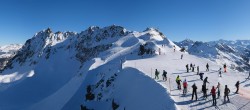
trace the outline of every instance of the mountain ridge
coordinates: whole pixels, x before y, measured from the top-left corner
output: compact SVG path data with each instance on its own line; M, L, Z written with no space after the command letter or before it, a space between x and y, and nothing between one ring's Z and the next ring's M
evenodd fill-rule
M79 92L84 94L80 94L80 97L75 97L73 101L78 100L82 104L86 103L88 105L96 101L87 102L80 100L82 96L90 94L84 92L89 85L84 84L93 82L93 85L99 85L92 81L98 81L100 77L92 77L93 80L88 82L87 77L91 76L88 71L99 76L105 72L106 75L104 76L103 81L107 82L107 87L105 87L106 91L114 92L116 89L108 86L108 82L113 83L114 77L120 73L121 67L121 61L124 59L130 59L124 55L131 55L140 58L139 51L140 45L144 45L148 51L149 48L152 52L141 55L151 57L161 53L157 50L162 47L157 45L160 44L172 47L172 43L159 32L154 29L147 30L144 32L137 32L127 31L124 27L112 25L107 27L101 28L93 26L79 33L69 32L53 32L50 28L41 31L35 34L31 39L27 40L23 46L9 62L1 72L0 81L5 88L0 89L2 99L9 99L4 101L0 99L1 104L5 105L6 109L45 109L56 109L69 108L66 107L73 96ZM104 96L101 99L105 102L110 104L114 97L110 94L105 92L99 88L97 92L101 92ZM106 70L102 72L100 70L102 65L106 65L108 64L113 66L104 66ZM51 100L58 100L57 106L52 105ZM63 100L58 99L59 94L64 94ZM75 103L69 106L79 107L80 104ZM128 80L128 79L119 78L119 81ZM167 93L163 92L159 92L162 95ZM19 94L15 94L15 91L19 91ZM12 98L6 96L16 96ZM14 108L10 106L14 104ZM167 99L171 100L169 96ZM173 101L172 104L174 106Z
M202 42L200 41L184 40L179 42L175 42L178 46L186 48L187 52L188 52L191 54L210 59L218 62L222 62L221 65L225 64L231 64L229 67L238 71L242 71L241 72L250 70L250 65L249 61L250 55L250 40L238 40L234 41L228 40L223 40L221 39L217 41Z

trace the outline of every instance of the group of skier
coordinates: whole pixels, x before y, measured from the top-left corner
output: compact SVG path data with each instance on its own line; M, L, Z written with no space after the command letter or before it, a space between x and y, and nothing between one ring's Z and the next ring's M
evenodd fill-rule
M202 87L201 85L201 90L203 94L203 98L206 99L207 99L208 96L207 91L209 90L207 87L207 83L209 83L208 81L208 77L207 77L203 80L203 77L204 73L199 71L201 70L200 69L198 65L196 68L195 64L190 63L190 65L188 64L186 64L186 70L188 74L190 71L195 72L195 67L197 71L197 75L199 75L201 80L203 81ZM211 93L212 99L212 105L215 106L217 105L217 100L216 102L217 97L219 99L221 95L221 85L219 81L218 84L216 86L212 86L210 93ZM181 79L179 75L176 78L177 89L181 91L183 86L183 95L186 95L188 91L188 83L186 79L186 78L182 81ZM191 100L195 99L195 100L199 99L197 97L197 90L198 88L195 82L191 87L192 89L192 96ZM226 102L226 98L228 102L230 102L229 97L229 93L231 92L227 85L225 85L224 92L224 102ZM163 81L167 81L167 73L164 69L162 75ZM239 89L240 82L238 80L235 85L236 88L236 92L234 93L238 93ZM155 70L155 79L159 79L159 75L160 73L156 68ZM219 68L218 72L218 76L221 77L222 77L222 68ZM210 71L208 62L205 66L207 72ZM223 65L224 71L225 74L227 71L227 65L225 64ZM175 53L176 48L177 47L173 46ZM250 79L250 71L248 77L247 79ZM161 51L159 47L159 54L161 54ZM183 54L181 54L181 59L183 59ZM181 83L181 81L182 82L182 86Z
M218 99L219 97L220 99L221 89L221 85L218 81L218 84L216 86L212 86L211 92L210 92L212 96L213 106L216 106L217 102L216 101L216 94ZM199 73L201 81L202 79L203 81L202 88L203 98L207 99L207 92L208 90L207 85L208 81L208 77L207 77L203 80L203 77L204 73L200 73L199 70L199 66L197 66L197 73L198 75ZM226 98L228 102L230 102L229 97L230 90L227 85L225 85L224 94L224 102L226 102ZM198 88L195 83L192 86L192 101L195 97L195 100L197 100L197 90ZM176 79L177 87L177 89L181 90L181 81L179 74ZM187 92L187 87L188 85L186 79L183 82L183 94L185 95ZM191 63L189 69L189 65L187 63L186 68L188 73L190 69L191 70L194 72L194 69L195 65ZM235 85L236 89L236 92L234 93L238 93L239 89L239 85L240 83L238 80ZM219 77L222 77L222 71L221 67L218 71L219 73ZM209 65L207 62L206 67L206 71L209 71ZM226 64L223 65L224 69L224 72L227 72L226 65ZM250 77L250 73L249 71L249 75L247 79L249 79Z
M212 98L213 104L211 105L215 106L217 105L216 100L216 91L217 93L217 98L220 98L220 90L221 92L220 88L220 84L218 81L218 85L215 87L216 86L212 86L211 92L210 92L212 96ZM225 85L224 94L224 102L226 102L226 98L228 102L230 102L229 97L230 89L226 86L228 85ZM194 95L195 96L195 100L197 100L197 87L195 83L192 85L192 97L191 101L192 100L194 99ZM206 100L207 96L207 90L209 89L207 89L205 84L202 85L203 98L205 98ZM217 92L216 90L217 88Z
M221 85L218 81L218 84L216 86L212 86L210 93L211 93L213 106L216 106L217 104L216 99L219 98L220 98L221 92ZM199 66L197 66L197 75L199 75L201 80L204 82L203 83L201 89L201 90L203 94L203 98L206 99L208 97L207 92L208 90L207 85L208 81L208 77L207 77L203 80L203 77L204 73L200 73ZM183 85L183 95L186 95L188 91L187 88L188 88L188 84L186 78L183 82L182 81L181 79L179 75L176 77L177 89L180 90L181 90ZM195 99L196 101L197 99L197 90L198 88L195 83L191 86L192 88L192 96L191 100ZM224 94L224 102L226 102L226 98L228 102L230 102L229 97L230 90L227 85L225 85ZM191 65L187 64L186 67L187 72L191 71L194 72L195 64L191 64L193 63L189 64ZM167 73L164 69L162 75L163 81L167 81ZM236 89L236 92L234 93L238 93L239 89L240 82L238 80L235 85ZM156 68L155 70L155 79L159 79L159 75L160 73ZM218 73L220 74L217 76L222 77L222 68L219 68ZM224 70L225 74L227 72L227 68L226 64L223 65ZM209 71L209 65L207 62L206 67L206 71ZM250 78L250 71L248 76L247 80L248 79ZM181 56L181 60L183 57L183 53ZM181 83L181 81L182 82L182 86Z
M217 102L216 104L216 92L217 94L217 98L220 98L221 90L221 84L218 82L217 86L212 86L211 92L210 92L212 96L213 104L211 105L216 106ZM208 81L208 77L206 77L203 81L202 88L203 98L206 99L207 97L207 93L208 89L207 87L207 83L209 83ZM197 99L197 90L198 88L195 83L191 86L192 88L192 96L191 100L193 100L195 98L196 101ZM227 85L225 85L224 94L224 102L226 102L226 98L228 102L230 102L229 97L230 90ZM186 95L187 91L187 87L188 85L186 79L183 82L183 95ZM181 86L180 84L181 80L179 74L176 79L177 87L180 91L181 90ZM239 87L240 82L238 80L235 85L236 88L236 92L234 93L238 93Z
M195 64L192 64L191 62L190 67L190 69L188 64L187 63L186 68L188 74L189 70L193 70L191 71L194 72ZM199 67L200 66L195 67L197 68L197 75L200 75L200 79L203 80L203 76L205 74L201 72L200 74ZM222 77L222 71L221 67L218 71L219 75L219 77ZM206 71L209 71L209 65L207 62L206 67ZM224 72L226 72L227 71L226 66L226 64L222 65L224 66ZM250 78L250 73L249 76L248 78Z
M162 76L163 80L163 81L167 81L167 73L164 69L163 72ZM159 75L160 73L156 68L155 70L155 79L159 79Z

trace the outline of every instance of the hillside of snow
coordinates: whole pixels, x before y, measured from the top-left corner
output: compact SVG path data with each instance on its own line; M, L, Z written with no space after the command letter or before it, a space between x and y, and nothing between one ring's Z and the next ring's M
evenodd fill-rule
M0 110L77 110L81 109L108 110L116 109L117 110L173 110L177 109L181 110L212 109L222 109L226 110L233 109L250 109L249 98L250 80L245 79L248 74L240 73L229 68L227 73L223 73L222 77L218 77L218 69L222 67L221 63L215 61L178 51L180 48L171 41L157 29L151 28L147 28L144 32L129 31L120 26L114 25L102 28L95 26L90 27L86 30L79 33L73 32L54 32L49 28L35 34L31 39L27 40L24 45L8 63L4 70L0 73ZM186 72L185 65L191 63L200 67L200 72L204 72L204 77L208 77L209 84L207 86L209 90L219 82L221 83L221 94L223 94L225 85L228 85L231 90L230 96L231 102L224 102L223 97L219 98L217 106L211 106L211 96L207 99L203 99L200 92L202 82L196 72ZM182 80L186 79L188 82L188 92L186 96L182 95L182 91L177 89L175 79L179 75ZM198 90L198 101L191 101L191 85L196 83ZM235 89L234 84L239 80L240 82L240 90L239 94L234 94ZM167 70L167 81L163 81L161 75L163 70ZM157 68L160 72L159 79L155 79L154 72ZM210 71L205 71L205 66L208 62L210 66ZM183 59L180 58L183 54Z
M35 34L31 39L27 40L23 47L18 52L8 63L5 69L1 72L0 81L1 85L0 94L1 100L0 108L4 110L19 109L42 109L40 110L51 109L55 110L64 109L72 110L72 108L79 109L80 105L90 107L97 107L110 109L113 100L120 105L120 107L136 109L142 105L149 105L144 108L153 109L164 109L175 108L175 104L166 91L158 84L135 68L129 68L121 71L121 59L125 59L127 55L134 55L138 58L138 50L140 45L143 45L153 52L152 55L156 55L158 50L157 44L167 44L171 46L169 41L157 31L154 29L145 30L144 32L131 32L120 26L111 25L113 26L101 28L94 26L90 27L86 30L80 33L70 32L59 32L53 33L49 28ZM135 76L134 83L138 83L138 85L130 86L125 83L130 76ZM151 101L144 101L147 99L153 99L157 100L161 102L161 107L150 105ZM90 86L91 88L91 94L94 94L94 99L89 99L84 97L90 93L85 90ZM148 91L147 96L140 96L141 92L150 88L156 89L153 91ZM131 98L136 98L140 103L137 105L130 103ZM126 102L123 97L128 97ZM172 104L163 103L167 101ZM131 75L124 73L131 72ZM144 83L148 83L146 87ZM127 89L127 93L123 91ZM157 95L153 93L157 91ZM138 95L138 99L134 95ZM137 82L139 78L141 81ZM161 99L158 97L165 97Z

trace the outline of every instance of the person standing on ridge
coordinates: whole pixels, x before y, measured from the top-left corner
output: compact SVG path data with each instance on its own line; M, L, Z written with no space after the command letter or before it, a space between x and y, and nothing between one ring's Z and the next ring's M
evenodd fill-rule
M190 66L190 70L191 70L193 66L191 62Z
M174 44L173 49L174 47L174 53L176 49L175 45Z
M161 55L161 48L159 48L159 55Z
M192 99L191 99L192 101L195 94L195 97L196 101L197 99L197 87L195 83L192 85L193 92L192 90Z
M240 84L238 80L235 85L237 89L235 93L237 94L239 89L239 84Z
M229 101L230 101L228 96L230 92L230 89L226 86L228 85L225 85L224 96L224 102L225 102L227 97L229 103Z
M218 99L220 96L220 83L218 81L218 84L216 88L217 90L218 88L217 92L218 90Z
M206 71L209 71L209 66L207 62L206 67Z
M206 83L210 83L207 81L208 77L206 77L203 82L203 86L204 84L206 89Z
M194 72L195 64L193 64L192 68L192 72Z
M164 69L163 71L163 75L162 73L163 79L165 81L167 81L167 73Z
M225 63L224 65L224 71L226 74L227 71L227 67Z
M212 94L213 106L216 106L216 88L215 90L214 86L212 86L211 93Z
M183 89L184 87L183 92L184 96L187 92L187 87L188 85L186 79L185 79L183 83Z
M155 70L155 79L159 79L159 75L158 77L159 73L159 72L156 68Z
M207 90L208 90L205 85L202 85L203 98L207 98Z
M222 75L221 68L217 71L219 71L219 76L222 77L222 76L221 73Z
M188 74L189 70L188 64L186 66L187 72Z
M199 66L197 66L197 76L199 73Z
M179 74L176 79L177 87L180 91L181 89L181 80L179 76Z
M183 58L183 54L181 54L181 60Z

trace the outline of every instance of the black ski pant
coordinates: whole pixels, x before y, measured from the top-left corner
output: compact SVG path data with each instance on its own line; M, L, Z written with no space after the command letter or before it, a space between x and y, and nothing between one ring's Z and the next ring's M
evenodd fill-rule
M239 87L235 87L237 88L236 93L238 93Z
M229 102L229 99L228 94L224 96L224 101L226 101L226 97L227 98Z
M197 99L197 93L198 92L194 91L192 93L192 101L195 94L196 101Z
M216 105L216 95L212 95L213 103L213 105Z
M220 96L220 90L218 90L218 99Z

